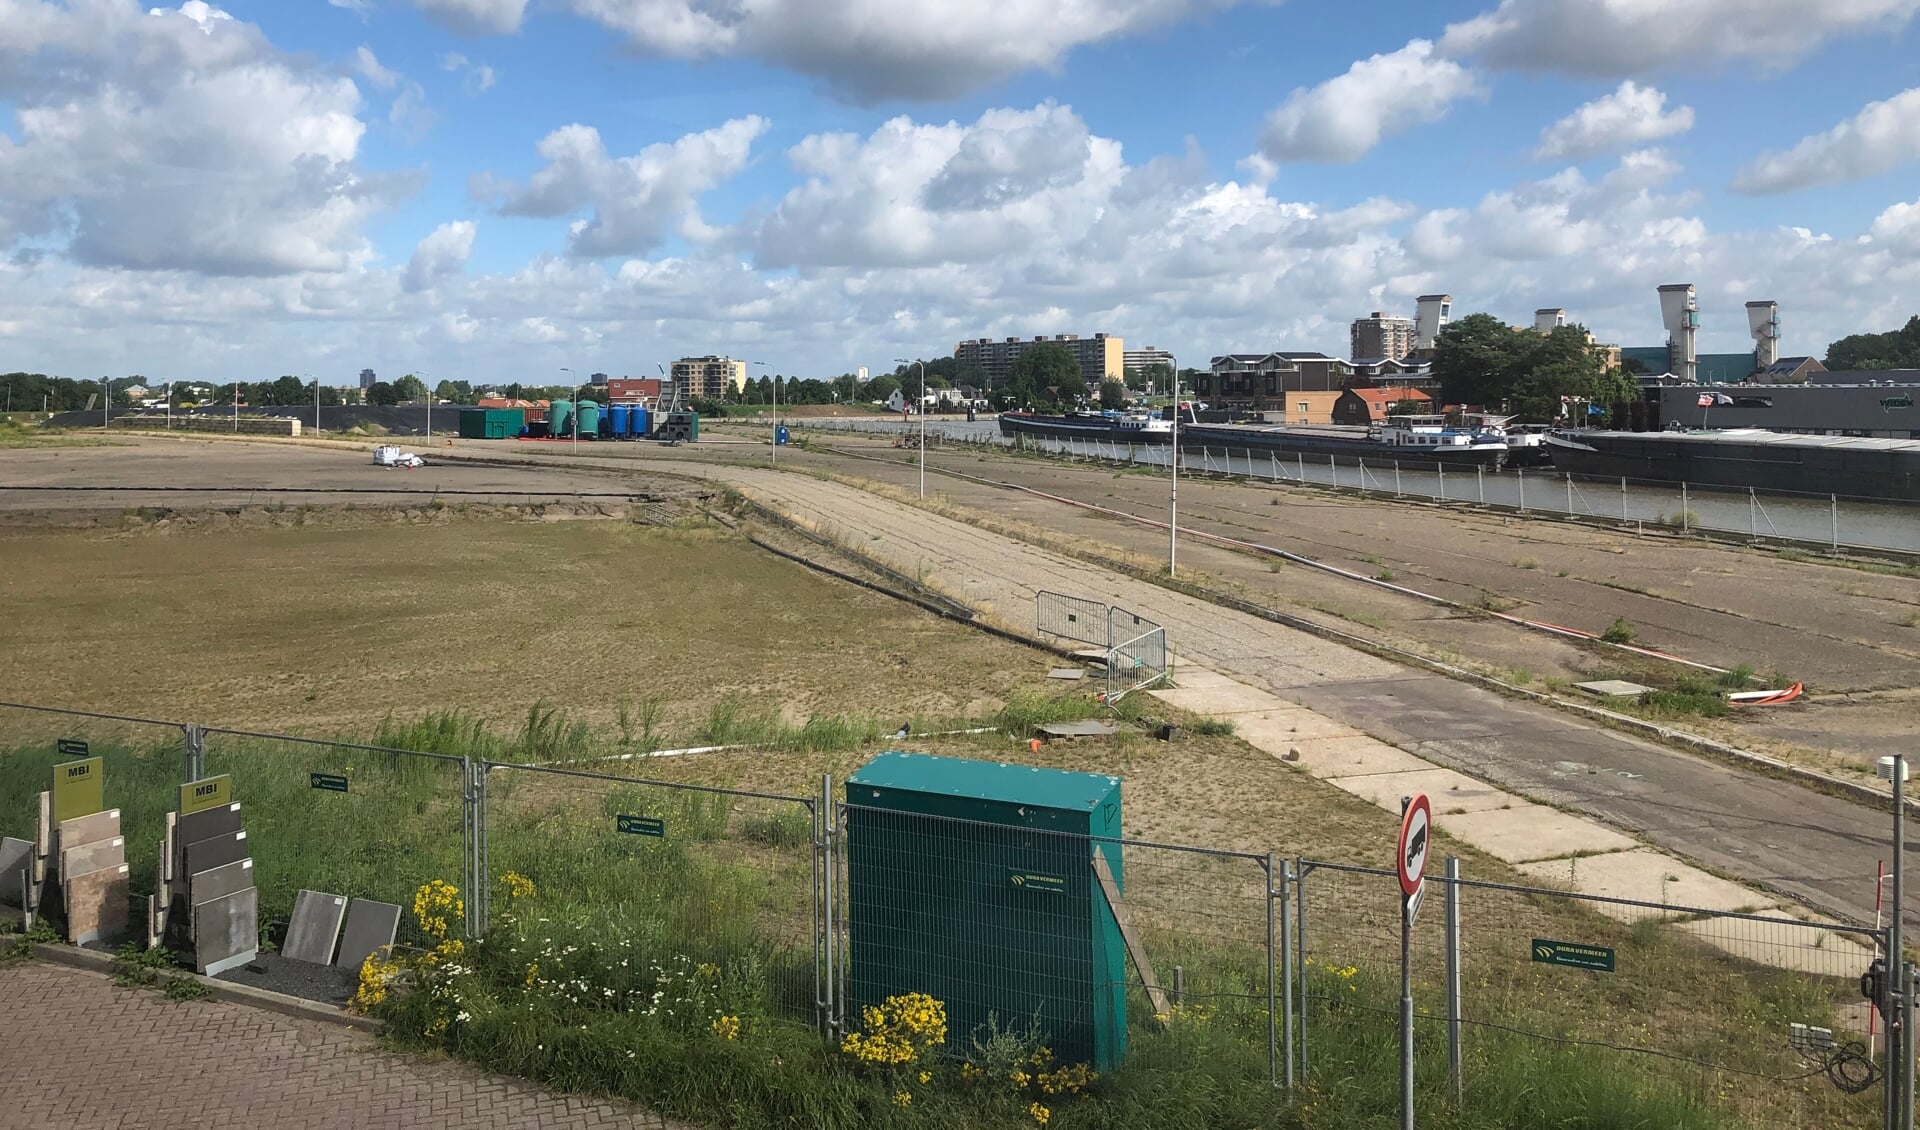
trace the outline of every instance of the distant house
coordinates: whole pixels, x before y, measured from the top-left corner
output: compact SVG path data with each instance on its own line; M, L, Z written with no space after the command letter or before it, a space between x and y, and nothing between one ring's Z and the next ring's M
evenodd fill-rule
M1352 360L1349 364L1353 376L1367 378L1372 381L1384 378L1412 375L1424 376L1430 371L1430 362L1410 357L1401 358L1375 357Z
M1812 375L1827 372L1825 366L1818 360L1810 356L1779 358L1772 364L1754 374L1750 379L1751 383L1776 385L1781 384L1803 384L1808 382Z
M1369 388L1349 388L1341 392L1331 409L1331 422L1335 424L1356 425L1376 425L1382 423L1393 406L1407 402L1419 402L1423 411L1432 408L1432 397L1411 385Z

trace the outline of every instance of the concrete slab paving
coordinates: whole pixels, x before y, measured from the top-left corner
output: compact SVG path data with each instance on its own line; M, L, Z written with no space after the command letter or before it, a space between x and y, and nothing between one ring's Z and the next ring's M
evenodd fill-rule
M1529 804L1525 800L1451 770L1442 768L1427 768L1408 771L1370 773L1328 777L1328 783L1397 814L1400 810L1399 798L1424 793L1429 796L1436 822L1467 813L1521 807Z
M1236 728L1236 735L1257 745L1256 739L1276 742L1318 739L1363 737L1362 731L1297 707L1281 706L1276 708L1231 716Z
M1409 753L1370 737L1356 734L1348 737L1306 738L1282 744L1275 756L1281 755L1289 748L1298 748L1300 752L1298 763L1314 776L1327 779L1376 774L1416 772L1434 768L1430 764Z
M1151 692L1158 698L1176 707L1196 713L1226 716L1273 709L1279 701L1269 692L1231 681L1209 686L1189 687L1181 680L1183 686Z
M1740 919L1693 919L1674 924L1674 928L1694 936L1721 952L1759 965L1837 978L1857 979L1878 952L1862 936L1808 927L1772 924Z
M1679 908L1770 914L1778 908L1778 900L1759 891L1729 881L1647 847L1578 858L1519 863L1517 869L1547 884L1612 898L1632 899ZM1676 914L1653 908L1593 903L1595 910L1625 922L1649 917L1672 917Z
M1635 840L1593 822L1550 807L1523 802L1511 808L1474 812L1434 820L1434 828L1508 863L1521 864L1584 852L1622 852L1638 846ZM1590 889L1582 878L1581 890Z

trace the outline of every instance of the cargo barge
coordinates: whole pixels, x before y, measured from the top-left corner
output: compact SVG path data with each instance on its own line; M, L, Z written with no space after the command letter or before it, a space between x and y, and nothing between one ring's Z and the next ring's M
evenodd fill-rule
M1920 440L1794 434L1748 429L1693 432L1566 431L1549 434L1546 441L1555 469L1578 476L1641 479L1715 487L1920 502Z
M1178 440L1183 453L1218 448L1256 458L1272 456L1330 458L1342 463L1403 461L1409 464L1478 467L1496 470L1504 465L1509 449L1506 436L1497 429L1452 427L1441 416L1395 416L1379 427L1287 426L1181 423ZM1124 444L1163 444L1172 441L1172 421L1139 417L1080 414L1058 416L1011 412L999 415L1002 435Z

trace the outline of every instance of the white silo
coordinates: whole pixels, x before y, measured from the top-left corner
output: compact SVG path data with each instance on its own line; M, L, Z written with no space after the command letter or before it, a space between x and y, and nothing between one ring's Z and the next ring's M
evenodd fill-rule
M1747 301L1746 306L1751 334L1755 343L1755 361L1757 369L1765 369L1778 360L1780 333L1780 324L1777 303L1771 300Z
M1452 299L1450 295L1424 295L1417 298L1413 350L1418 351L1431 350L1438 334L1449 322Z
M1690 284L1666 284L1658 287L1664 325L1668 332L1669 369L1687 385L1697 380L1696 355L1696 340L1699 323L1699 315L1694 286Z
M1565 308L1542 308L1536 310L1533 327L1534 331L1543 335L1549 334L1553 329L1567 325L1567 316Z

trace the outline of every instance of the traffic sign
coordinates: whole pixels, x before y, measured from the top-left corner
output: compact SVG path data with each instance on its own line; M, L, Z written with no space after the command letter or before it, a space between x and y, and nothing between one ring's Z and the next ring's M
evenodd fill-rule
M1407 923L1410 927L1415 923L1423 900L1425 888L1423 883L1413 895L1404 897L1403 902Z
M1421 890L1424 883L1424 871L1430 848L1431 832L1431 804L1426 794L1418 794L1406 807L1398 843L1396 863L1400 885L1404 895L1411 899Z
M89 756L89 744L86 740L61 738L57 740L57 751L59 756L68 757L84 757Z

